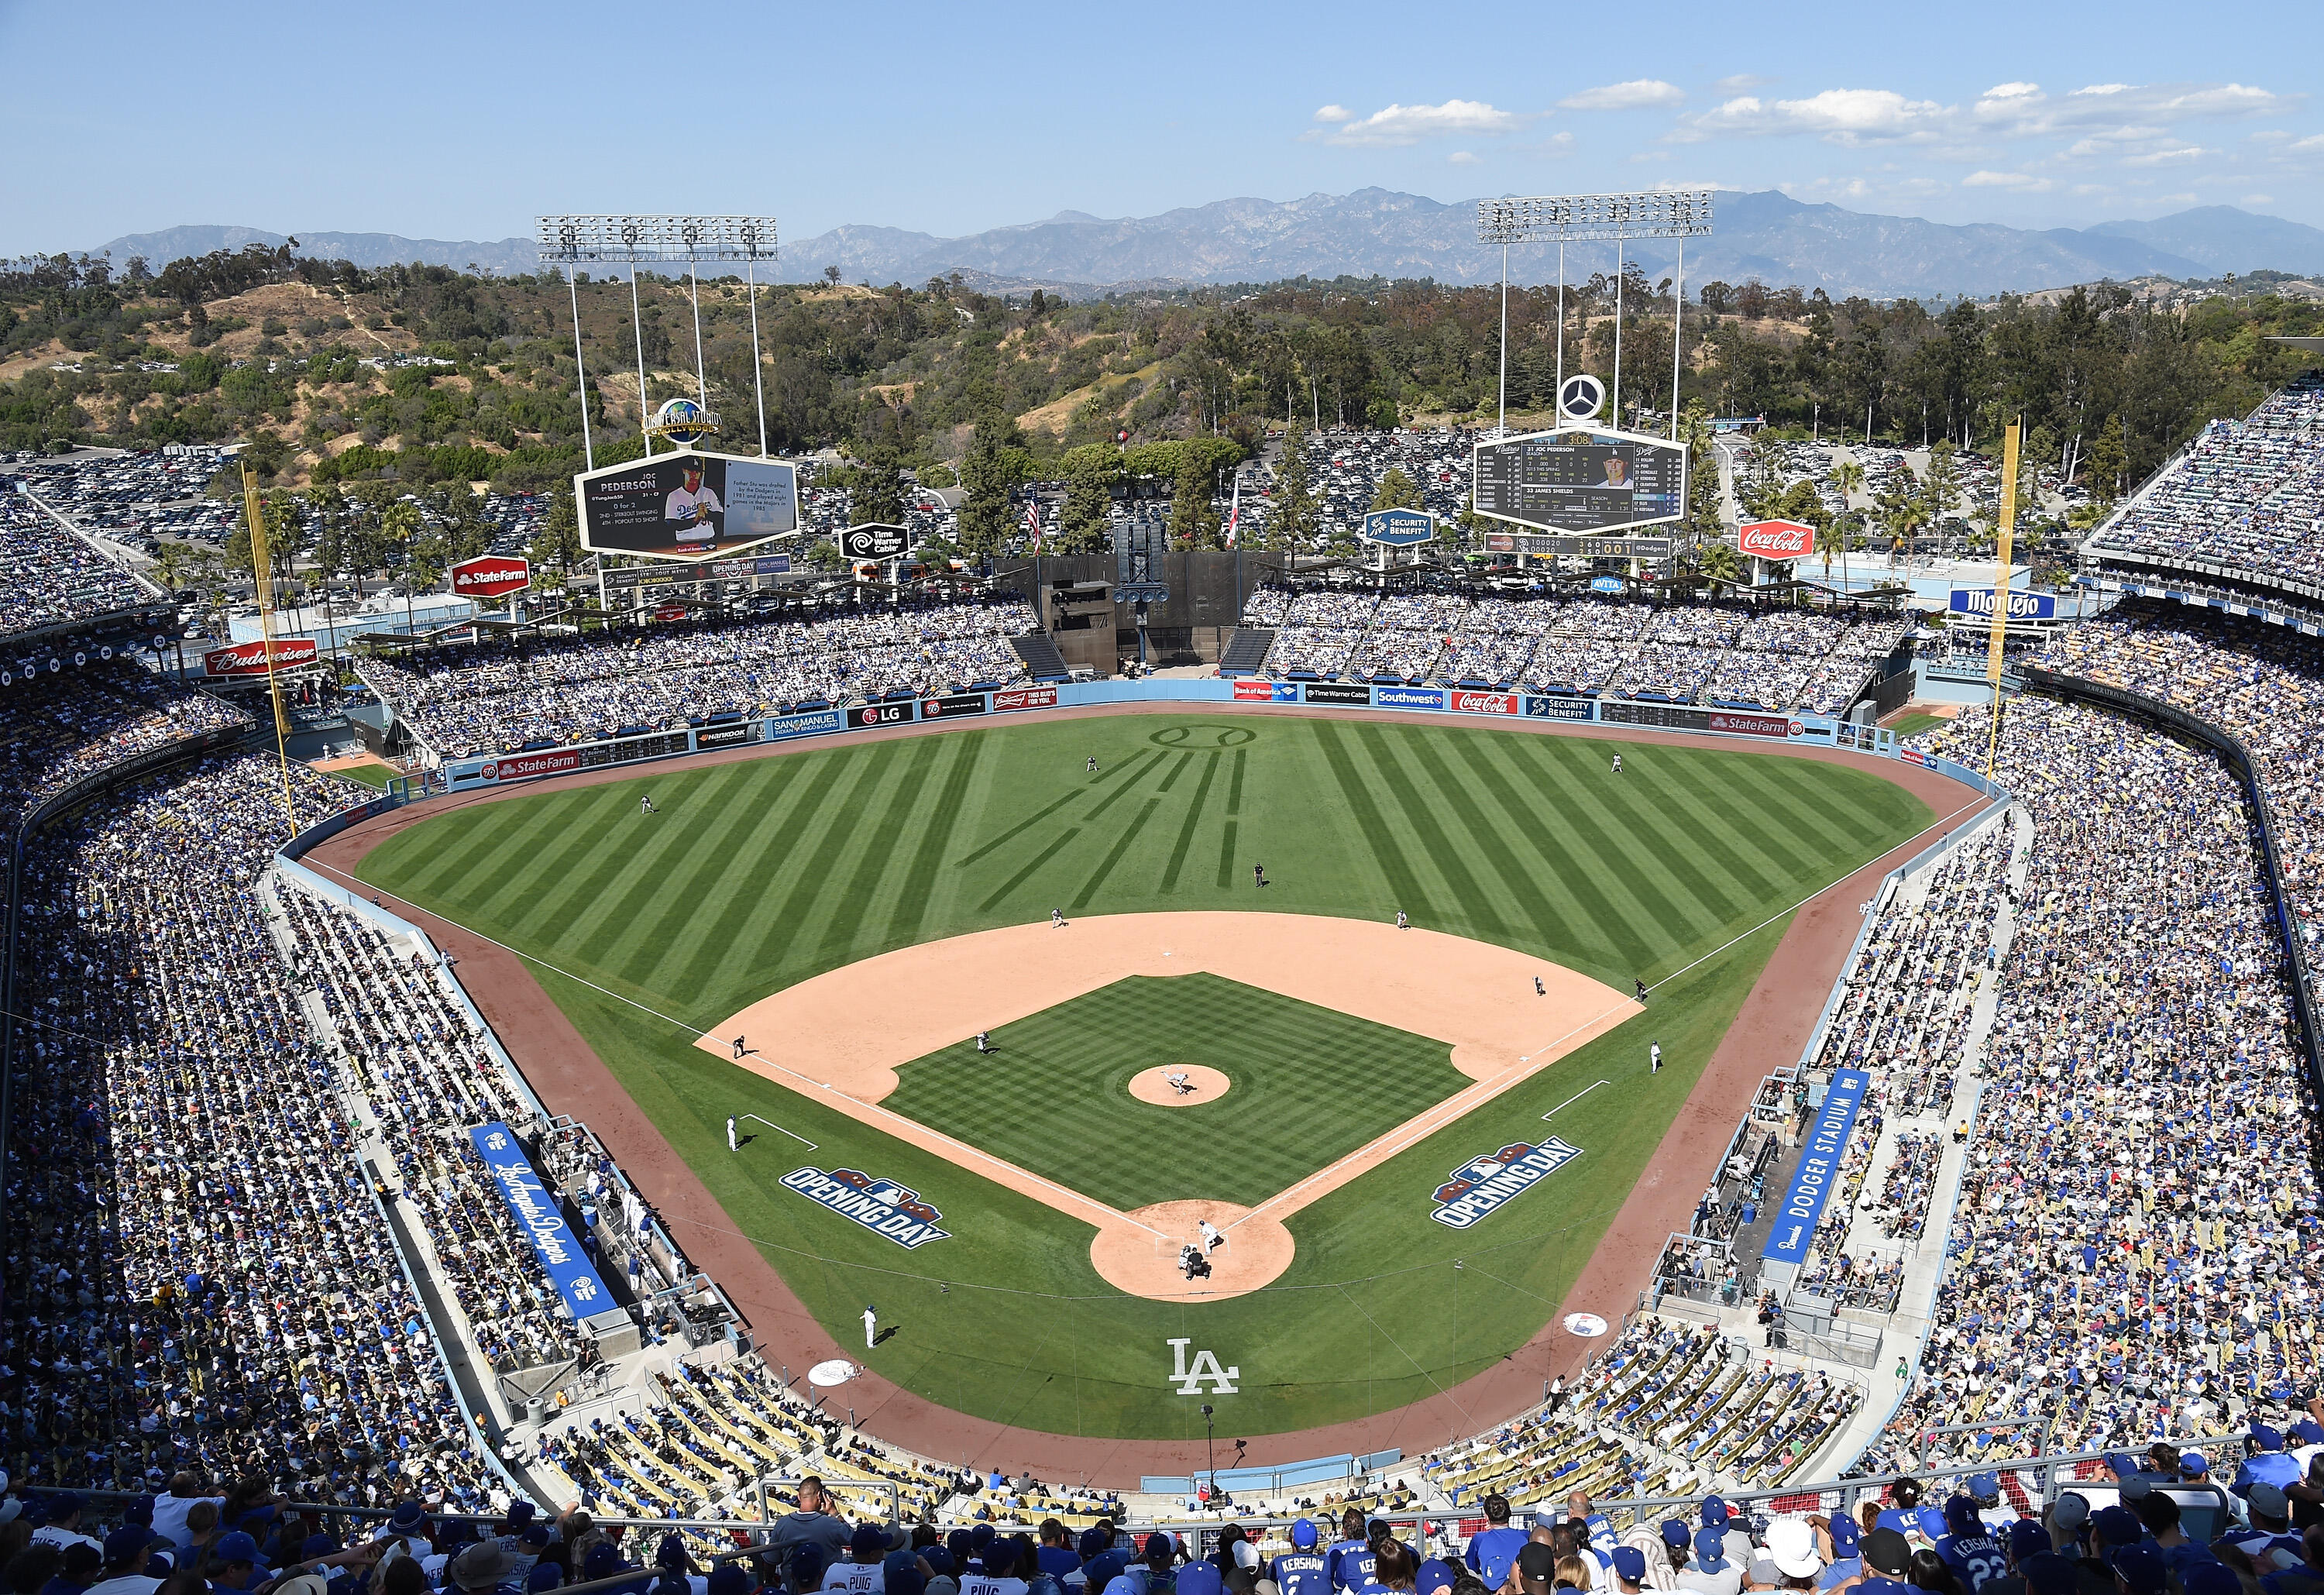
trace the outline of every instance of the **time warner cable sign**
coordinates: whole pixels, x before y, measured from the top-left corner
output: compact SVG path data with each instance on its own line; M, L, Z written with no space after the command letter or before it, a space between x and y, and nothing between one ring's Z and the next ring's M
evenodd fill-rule
M469 1132L477 1152L548 1275L576 1322L616 1307L579 1240L575 1237L513 1133L500 1120L473 1127Z
M1805 1140L1799 1166L1775 1215L1769 1237L1761 1254L1764 1260L1800 1265L1805 1263L1819 1221L1837 1181L1842 1156L1868 1087L1868 1075L1859 1069L1838 1070Z

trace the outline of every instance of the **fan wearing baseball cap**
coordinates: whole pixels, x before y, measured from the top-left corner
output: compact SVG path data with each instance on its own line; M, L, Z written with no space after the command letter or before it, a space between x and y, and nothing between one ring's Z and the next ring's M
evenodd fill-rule
M1968 1595L1977 1595L1984 1584L2007 1574L2006 1555L1987 1533L1976 1500L1968 1494L1957 1494L1948 1498L1941 1509L1947 1533L1936 1540L1934 1549L1958 1578Z
M1743 1582L1743 1570L1727 1559L1724 1528L1720 1526L1705 1526L1697 1531L1692 1540L1693 1563L1679 1573L1677 1582L1681 1590L1697 1591L1701 1595L1740 1595Z
M1914 1587L1905 1581L1911 1571L1912 1549L1903 1532L1886 1525L1876 1527L1861 1538L1860 1554L1868 1573L1856 1587L1864 1595L1911 1595Z
M1271 1565L1271 1575L1280 1595L1328 1595L1330 1582L1325 1559L1319 1547L1320 1535L1313 1521L1303 1516L1291 1526L1292 1550L1276 1556Z
M1646 1568L1645 1554L1638 1547L1628 1544L1618 1544L1609 1554L1611 1568L1618 1583L1620 1595L1638 1595L1646 1577Z

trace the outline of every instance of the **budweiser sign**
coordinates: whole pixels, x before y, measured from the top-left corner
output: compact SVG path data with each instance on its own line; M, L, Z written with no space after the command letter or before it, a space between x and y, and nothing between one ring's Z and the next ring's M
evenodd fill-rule
M1013 712L1056 707L1057 703L1057 692L1054 686L998 689L991 694L991 706L994 712Z
M1741 553L1775 560L1795 560L1810 557L1814 552L1815 529L1804 523L1778 520L1743 523L1739 529L1738 541Z
M265 675L268 669L268 652L271 645L273 669L280 670L315 664L319 655L318 641L311 638L277 638L271 642L254 641L210 650L203 655L204 674L211 678L236 678Z
M528 588L530 584L529 563L525 558L486 555L460 562L450 567L451 590L455 596L474 599L493 599Z

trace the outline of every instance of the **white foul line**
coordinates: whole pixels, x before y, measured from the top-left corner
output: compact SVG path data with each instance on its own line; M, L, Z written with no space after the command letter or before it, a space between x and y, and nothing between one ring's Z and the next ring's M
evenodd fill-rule
M737 1116L738 1121L744 1120L756 1121L804 1145L810 1150L819 1149L816 1144L756 1113L745 1113Z
M1609 1083L1609 1080L1600 1079L1541 1116L1545 1120L1600 1086Z

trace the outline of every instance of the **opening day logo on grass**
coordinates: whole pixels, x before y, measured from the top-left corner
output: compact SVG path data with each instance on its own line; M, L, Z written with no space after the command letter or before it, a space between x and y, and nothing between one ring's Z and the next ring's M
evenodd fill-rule
M1430 1216L1437 1222L1457 1230L1468 1229L1578 1156L1582 1149L1552 1137L1540 1144L1520 1143L1505 1146L1496 1153L1475 1159L1452 1171L1451 1178L1434 1193L1438 1205Z
M781 1184L807 1199L907 1249L915 1249L928 1241L950 1238L949 1232L936 1227L943 1212L919 1198L918 1193L894 1182L844 1167L829 1173L810 1166L798 1168L785 1176Z

